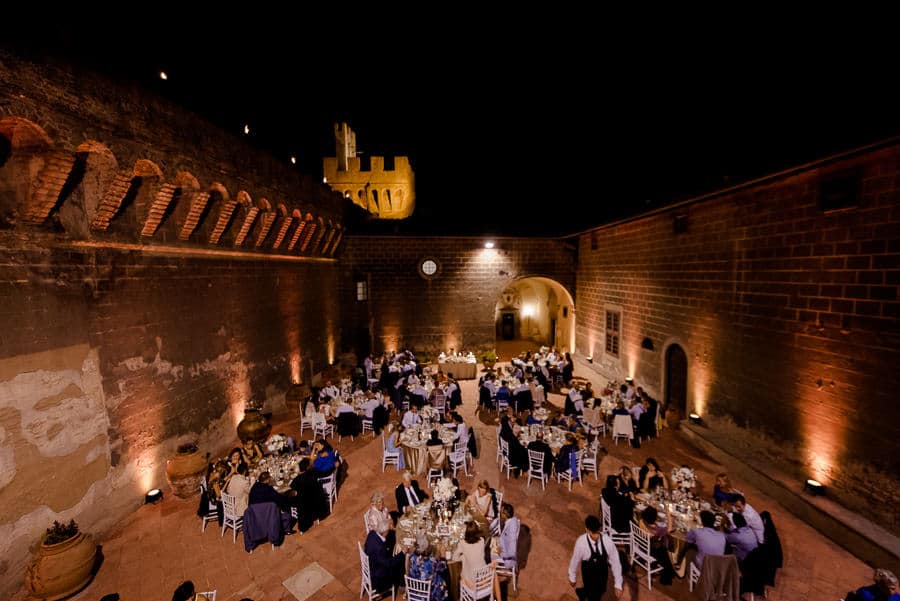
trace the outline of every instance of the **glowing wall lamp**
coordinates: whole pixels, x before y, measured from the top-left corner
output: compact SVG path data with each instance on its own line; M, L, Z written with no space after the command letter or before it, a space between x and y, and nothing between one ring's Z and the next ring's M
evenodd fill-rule
M813 496L824 496L826 488L824 484L814 479L807 479L804 485L804 489L809 492Z
M484 248L489 249L493 249L495 245L493 241L488 241L484 243Z

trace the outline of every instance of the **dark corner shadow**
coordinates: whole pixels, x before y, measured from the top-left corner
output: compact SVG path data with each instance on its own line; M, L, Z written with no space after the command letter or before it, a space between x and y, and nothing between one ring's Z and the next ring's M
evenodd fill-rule
M529 526L522 524L520 528L519 537L517 543L517 559L518 567L520 571L527 566L532 546L532 534Z

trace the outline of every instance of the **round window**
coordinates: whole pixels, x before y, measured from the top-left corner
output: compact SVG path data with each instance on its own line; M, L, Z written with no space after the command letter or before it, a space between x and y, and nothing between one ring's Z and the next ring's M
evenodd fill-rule
M431 258L426 258L420 262L419 269L422 276L428 278L434 277L439 271L439 266L436 260Z

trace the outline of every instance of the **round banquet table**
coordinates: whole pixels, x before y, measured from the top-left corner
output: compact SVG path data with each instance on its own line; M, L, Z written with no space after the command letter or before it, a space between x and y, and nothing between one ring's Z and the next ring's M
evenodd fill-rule
M443 452L446 459L453 450L453 442L456 432L442 425L433 426L439 430L439 436L444 444L440 447L430 447L426 444L432 428L429 424L418 427L411 427L402 433L400 439L400 447L403 451L406 467L413 475L421 475L426 473L429 462L429 448L440 448ZM418 433L422 432L421 439Z
M440 370L445 374L452 374L456 380L462 380L475 379L477 372L477 363L463 362L439 362Z
M422 503L414 510L401 516L398 520L396 531L396 539L395 554L403 551L403 541L413 539L419 541L420 528L432 552L436 553L436 547L446 535L439 534L431 524L427 517L430 510L430 503ZM473 521L479 526L482 538L489 543L491 539L490 530L490 524L484 516L478 513L469 513L461 502L454 515L455 529L445 545L447 551L452 554L455 550L456 544L451 544L454 538L461 539L464 532L464 524L466 520ZM462 563L458 560L447 562L449 577L448 587L449 591L449 598L453 601L458 600Z

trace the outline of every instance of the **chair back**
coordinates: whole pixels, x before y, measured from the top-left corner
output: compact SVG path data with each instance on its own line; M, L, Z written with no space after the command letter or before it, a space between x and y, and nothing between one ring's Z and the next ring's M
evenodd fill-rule
M537 474L543 474L544 455L542 452L533 450L528 450L529 464L529 469Z
M616 415L613 424L613 437L621 436L631 439L633 436L633 429L632 420L630 415Z
M369 559L359 541L357 541L358 549L360 558L362 586L364 592L371 593L372 589Z
M646 559L650 557L650 534L646 532L635 522L631 522L632 544L632 553Z
M431 580L421 580L405 576L406 587L407 591L407 601L430 601L431 584L432 584Z
M467 450L467 442L465 441L457 441L454 443L454 447L453 452L456 453L461 451L465 453Z
M235 497L232 495L226 493L222 493L221 498L223 505L223 512L224 516L229 517L238 517L235 513Z
M542 386L539 385L535 387L533 398L535 407L540 407L545 401L545 397L544 390Z
M482 568L476 570L473 576L475 588L475 598L479 599L486 594L492 594L493 590L493 582L495 569L493 565L488 564Z
M196 593L195 599L205 599L208 601L216 601L217 590L211 590L213 591L208 591Z
M430 469L443 469L447 460L447 456L446 449L442 446L438 446L433 446L427 447L428 461L427 467Z
M605 500L601 497L601 507L602 521L603 531L607 533L612 532L611 517L611 510L609 506Z
M504 493L503 491L495 491L495 495L497 500L497 505L498 513L502 506L502 504Z

